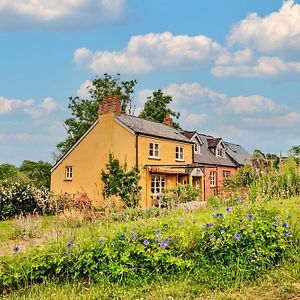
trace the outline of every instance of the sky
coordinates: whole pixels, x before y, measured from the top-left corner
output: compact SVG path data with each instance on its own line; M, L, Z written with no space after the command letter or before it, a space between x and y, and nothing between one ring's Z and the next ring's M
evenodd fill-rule
M300 0L242 0L220 0L216 1L194 0L27 0L0 0L0 163L21 164L23 160L44 161L53 162L53 154L56 150L56 145L67 137L63 121L71 115L68 106L70 96L86 97L89 82L105 73L114 74L120 73L121 80L137 79L134 97L137 114L153 91L160 89L173 98L171 108L182 113L179 122L182 128L208 134L241 145L250 153L254 150L285 155L289 149L300 144Z

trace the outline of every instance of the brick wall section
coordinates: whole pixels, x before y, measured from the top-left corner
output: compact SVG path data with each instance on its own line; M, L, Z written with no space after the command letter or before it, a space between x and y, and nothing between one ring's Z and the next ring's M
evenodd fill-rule
M170 127L173 127L173 120L168 113L163 121L163 125L164 124Z
M121 101L118 96L104 96L99 106L99 115L100 115L111 113L120 113L121 111Z

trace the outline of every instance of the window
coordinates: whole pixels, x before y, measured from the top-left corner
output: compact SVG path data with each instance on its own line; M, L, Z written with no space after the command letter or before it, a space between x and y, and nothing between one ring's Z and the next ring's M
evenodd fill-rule
M194 153L196 153L200 154L201 152L201 146L199 144L195 143L194 146Z
M149 145L149 158L159 159L160 158L159 147L159 143L150 142Z
M73 171L72 166L66 166L65 169L65 180L72 180L73 176Z
M216 172L215 171L211 171L210 174L210 185L211 187L215 187L216 185Z
M184 161L184 148L181 146L176 146L175 151L175 155L176 161Z
M217 156L222 157L223 157L223 149L222 148L218 148L217 151Z
M230 176L230 171L228 171L224 170L223 173L223 177L226 178Z
M151 196L155 196L162 193L166 187L166 176L164 175L152 175L151 178Z

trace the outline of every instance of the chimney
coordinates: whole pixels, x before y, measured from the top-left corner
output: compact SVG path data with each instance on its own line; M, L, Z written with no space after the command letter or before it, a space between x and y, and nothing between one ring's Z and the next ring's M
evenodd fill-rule
M114 113L120 113L121 111L121 102L118 96L114 95L116 96L104 96L99 106L99 115Z
M171 117L170 118L170 114L167 114L164 120L163 119L163 124L164 124L170 127L173 127L173 121Z

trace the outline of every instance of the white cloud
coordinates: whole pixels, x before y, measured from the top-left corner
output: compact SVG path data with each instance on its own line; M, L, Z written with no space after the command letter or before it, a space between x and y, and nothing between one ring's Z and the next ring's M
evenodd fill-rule
M300 73L300 62L284 62L281 58L277 57L260 57L258 60L251 64L241 64L225 65L217 66L212 69L212 74L218 77L229 77L233 76L246 78L253 77L259 78L284 76L299 75Z
M271 99L258 95L253 95L249 96L241 96L235 97L230 99L228 106L229 107L236 113L247 113L272 112L281 111L286 109L288 108L284 105L279 105L275 103Z
M197 36L179 35L174 35L168 31L160 34L151 33L144 35L139 35L131 37L126 48L120 51L97 51L93 52L89 49L85 48L76 49L74 53L74 60L77 65L84 67L95 73L99 73L108 72L112 73L122 71L122 73L145 73L158 68L174 69L172 68L189 68L193 69L199 67L208 62L215 59L225 51L221 46L208 37L201 35Z
M184 117L184 124L186 124L186 127L189 128L199 128L198 126L206 122L209 118L209 116L205 114L202 114L190 113Z
M47 98L45 98L42 103L35 107L25 108L24 111L27 114L31 116L29 117L35 118L35 119L43 117L50 114L58 108L58 104L57 103L53 98L49 97Z
M32 106L34 101L31 99L24 100L14 99L8 99L1 96L0 97L0 114L6 114L11 112L16 108L24 108Z
M41 136L36 134L23 133L9 134L1 134L0 132L0 141L10 141L27 142L36 141L41 139Z
M264 17L260 17L255 13L251 13L244 19L235 25L232 28L228 36L228 41L229 45L233 45L237 44L256 49L259 51L267 53L271 52L295 54L299 55L300 39L300 5L293 2L293 0L284 1L278 12L274 12Z
M92 81L88 80L87 80L81 84L79 89L77 90L76 94L79 98L84 99L90 99L91 97L91 93L90 95L89 91L92 87Z
M57 29L61 28L66 29L81 29L85 27L97 24L110 23L118 22L123 20L126 13L126 9L125 0L40 0L0 0L0 31L13 30L39 29L43 28L50 29Z

